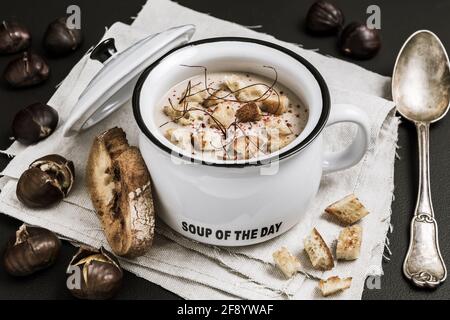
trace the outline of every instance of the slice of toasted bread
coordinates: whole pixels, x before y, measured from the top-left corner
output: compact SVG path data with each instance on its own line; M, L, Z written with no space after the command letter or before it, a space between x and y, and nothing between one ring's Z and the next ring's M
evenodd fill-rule
M351 277L343 279L340 278L336 276L332 276L334 277L331 277L326 280L320 280L319 284L319 288L321 291L323 296L325 296L325 297L330 295L335 294L351 287L352 278Z
M131 258L142 255L148 250L152 243L155 223L154 214L154 209L149 172L139 151L136 147L130 147L127 141L125 133L122 129L116 127L109 130L96 137L91 149L87 165L86 174L87 184L93 204L102 223L108 242L115 254Z
M355 223L364 217L369 213L364 206L354 194L351 194L332 204L325 209L326 212L334 216L341 222L347 225L350 225Z
M299 271L301 270L301 264L298 258L291 254L286 247L283 247L273 253L273 258L277 267L280 269L287 278L291 278L293 276Z
M337 259L344 260L354 260L359 257L362 240L362 227L358 225L348 227L344 228L340 233L337 244L336 251L336 255Z
M318 231L314 228L311 233L304 241L304 249L308 255L312 265L315 269L322 270L331 270L334 266L334 262L333 257L331 251L323 239Z

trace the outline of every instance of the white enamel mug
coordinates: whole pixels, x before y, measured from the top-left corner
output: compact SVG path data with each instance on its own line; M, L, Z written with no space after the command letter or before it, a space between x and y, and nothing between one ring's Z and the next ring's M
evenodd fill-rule
M262 242L282 234L301 221L318 190L322 174L348 168L358 163L364 155L368 147L370 127L367 115L360 109L350 105L330 105L330 97L326 83L318 71L307 61L296 53L272 43L246 38L213 38L190 43L173 50L146 69L136 84L133 97L134 114L140 130L139 147L152 176L158 216L169 226L186 237L208 244L224 246L242 246ZM271 66L277 70L279 83L290 89L309 109L309 119L303 132L292 142L284 148L255 161L249 160L219 160L207 163L173 145L163 136L155 120L158 102L174 85L199 73L199 69L182 67L182 65L204 66L211 72L222 71L251 73L273 78L273 71L263 66ZM339 122L352 122L358 126L357 134L350 146L340 152L324 154L322 132L325 127Z

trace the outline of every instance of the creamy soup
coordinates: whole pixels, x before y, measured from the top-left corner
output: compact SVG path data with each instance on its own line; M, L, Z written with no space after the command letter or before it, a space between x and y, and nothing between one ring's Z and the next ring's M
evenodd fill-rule
M293 93L272 79L266 78L252 74L240 73L218 72L217 73L201 74L181 82L175 86L160 100L156 121L164 136L173 144L192 154L207 160L221 159L226 160L251 159L260 157L274 152L283 148L293 141L304 129L308 119L308 110Z

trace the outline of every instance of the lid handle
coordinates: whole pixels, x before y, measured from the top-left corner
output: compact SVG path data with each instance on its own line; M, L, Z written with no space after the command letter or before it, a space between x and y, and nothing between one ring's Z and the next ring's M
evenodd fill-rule
M108 38L98 44L92 51L90 55L90 59L101 61L99 62L104 63L112 56L117 52L117 50L115 46L115 40L112 38Z

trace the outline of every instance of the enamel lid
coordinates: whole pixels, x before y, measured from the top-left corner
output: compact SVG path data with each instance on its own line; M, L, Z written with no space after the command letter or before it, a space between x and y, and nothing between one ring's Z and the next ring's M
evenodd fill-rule
M74 135L94 125L105 118L131 98L134 87L140 74L150 65L169 51L189 41L195 32L195 28L192 24L169 29L160 33L151 35L139 41L122 52L117 53L114 43L114 39L108 38L96 46L90 54L90 58L102 62L104 65L81 94L63 128L63 132L66 137Z

